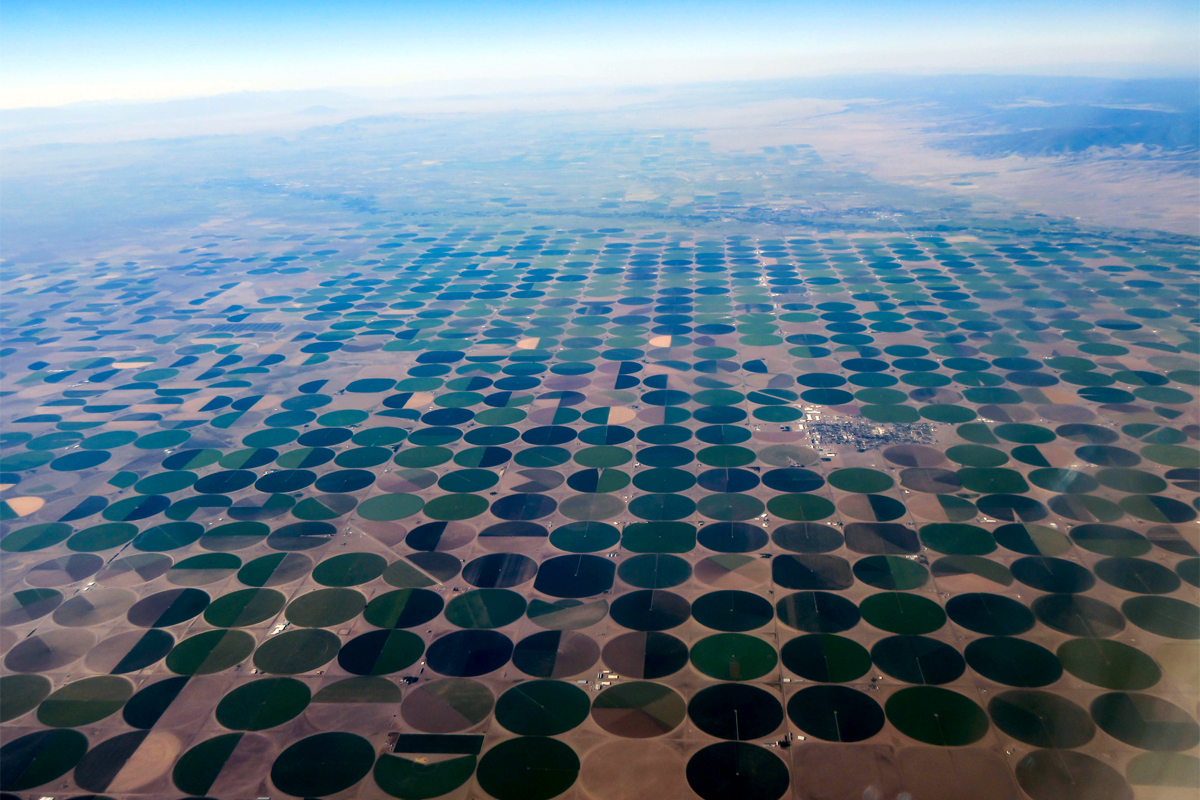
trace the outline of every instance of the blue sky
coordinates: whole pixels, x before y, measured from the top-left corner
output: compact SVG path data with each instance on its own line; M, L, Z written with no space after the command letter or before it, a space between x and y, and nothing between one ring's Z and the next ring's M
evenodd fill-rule
M0 59L6 78L0 91L0 107L45 106L84 101L153 99L252 90L404 85L425 81L523 80L541 77L599 84L633 84L884 71L1134 75L1196 74L1200 17L1196 0L1020 0L1012 3L971 0L842 0L838 2L663 1L436 0L384 2L173 0L118 2L63 0L6 0L0 20Z

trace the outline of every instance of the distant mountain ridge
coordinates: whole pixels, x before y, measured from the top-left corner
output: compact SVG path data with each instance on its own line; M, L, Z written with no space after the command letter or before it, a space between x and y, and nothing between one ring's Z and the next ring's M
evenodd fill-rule
M935 131L945 133L963 131L964 135L952 136L941 141L939 146L989 158L1012 155L1029 156L1068 156L1095 149L1111 149L1136 147L1169 152L1185 161L1200 161L1200 108L1167 111L1141 108L1118 108L1077 104L1029 106L996 110L959 122L938 126Z

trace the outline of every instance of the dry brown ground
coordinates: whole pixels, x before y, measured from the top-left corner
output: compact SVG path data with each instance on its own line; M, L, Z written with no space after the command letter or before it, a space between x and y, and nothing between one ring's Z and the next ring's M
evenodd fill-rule
M688 115L691 122L710 126L704 137L716 151L753 150L766 146L810 144L831 167L864 172L878 180L969 196L988 204L1016 206L1019 210L1074 218L1088 225L1161 230L1190 235L1200 234L1200 180L1183 172L1172 172L1163 164L1134 151L1066 158L978 158L934 147L942 135L928 131L933 120L917 108L896 109L870 103L850 105L841 101L800 100L767 102ZM969 180L970 186L952 185Z

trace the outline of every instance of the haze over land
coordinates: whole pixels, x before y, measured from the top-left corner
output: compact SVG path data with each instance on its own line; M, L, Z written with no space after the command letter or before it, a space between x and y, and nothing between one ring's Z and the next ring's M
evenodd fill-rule
M376 212L442 208L497 213L486 201L533 167L556 199L526 199L525 207L552 214L582 207L602 214L664 214L683 205L687 194L715 193L753 181L754 215L770 212L781 222L849 208L900 211L944 205L989 214L1043 214L1085 225L1195 234L1198 171L1196 81L971 77L917 78L886 77L758 82L615 90L382 99L332 92L232 95L191 101L1 112L0 125L8 156L6 219L10 258L34 246L33 235L116 237L148 216L205 224L214 206L290 198L313 210L351 201ZM662 150L672 164L639 174L641 163L575 153L585 139L592 147L633 137L658 148L664 136L684 137L693 149ZM769 180L757 181L765 148L801 148L805 158L780 162ZM440 195L431 186L454 187Z

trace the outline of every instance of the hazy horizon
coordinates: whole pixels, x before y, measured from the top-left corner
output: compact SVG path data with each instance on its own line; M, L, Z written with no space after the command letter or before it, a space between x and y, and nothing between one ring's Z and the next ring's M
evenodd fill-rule
M966 78L1057 79L1087 81L1200 81L1200 74L1183 70L1171 70L1150 65L1082 64L1055 69L975 70L877 70L792 73L746 77L701 79L682 76L678 79L609 81L598 78L566 78L550 75L506 79L470 78L432 79L390 84L338 84L276 88L251 87L165 96L138 96L83 99L54 104L0 105L0 112L10 112L149 105L255 96L336 95L368 101L389 101L536 96L575 93L633 93L727 84L750 84L762 82L859 80L896 81Z
M538 0L518 5L471 1L425 6L364 3L348 9L321 2L287 5L271 2L244 8L233 3L172 3L167 8L141 2L95 5L63 0L40 3L8 2L0 42L7 79L0 91L0 108L44 107L96 101L141 101L217 95L234 92L399 87L446 83L557 81L572 85L617 86L875 73L914 74L986 73L1128 77L1183 77L1197 74L1199 13L1194 4L1170 0L1142 4L1121 0L1099 7L1068 1L995 5L934 2L915 7L891 0L861 0L837 6L799 7L781 3L735 4L720 0L697 6L674 2L574 4L568 8Z

